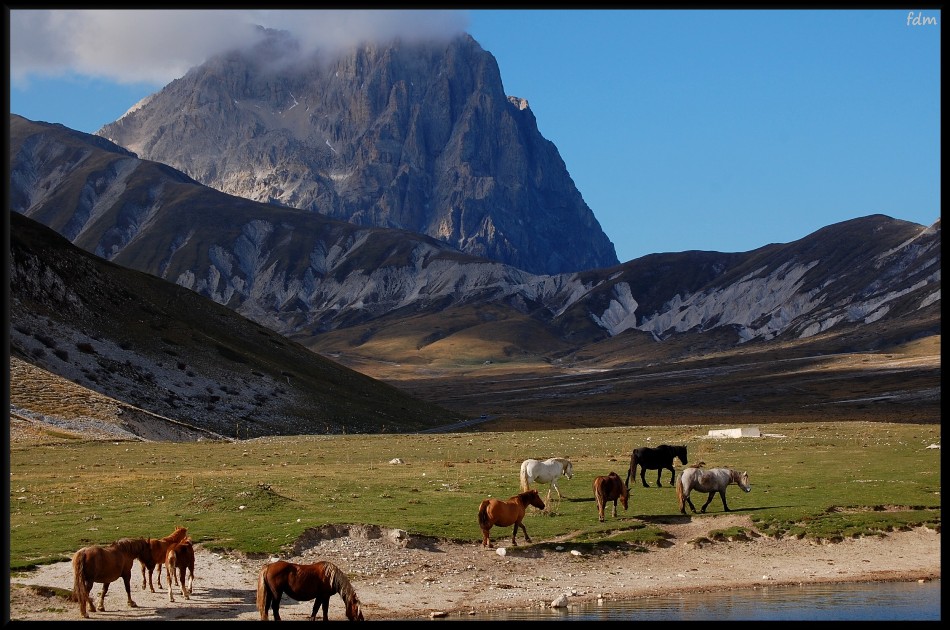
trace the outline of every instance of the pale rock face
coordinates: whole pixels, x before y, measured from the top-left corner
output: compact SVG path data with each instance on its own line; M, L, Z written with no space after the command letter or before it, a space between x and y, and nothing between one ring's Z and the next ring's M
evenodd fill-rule
M314 58L298 64L270 64L280 46L213 58L136 105L120 119L103 127L98 134L136 152L140 157L169 164L210 187L242 198L310 210L359 225L405 229L431 236L466 252L537 273L561 273L612 266L619 263L613 246L573 182L555 146L541 136L526 98L505 97L496 60L467 35L448 42L362 46L335 58ZM273 32L271 45L284 37Z

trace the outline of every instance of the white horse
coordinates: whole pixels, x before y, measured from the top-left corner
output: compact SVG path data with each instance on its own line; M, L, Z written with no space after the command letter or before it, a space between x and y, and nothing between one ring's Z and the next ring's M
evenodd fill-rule
M685 506L687 502L693 513L698 512L689 497L691 490L696 490L702 492L708 492L708 498L701 508L701 513L705 513L707 508L717 492L721 496L724 511L731 511L726 502L725 492L728 485L735 483L744 491L748 493L752 490L747 472L740 472L727 468L713 468L705 471L700 463L685 469L676 482L676 489L681 513L686 514Z
M530 482L550 484L547 495L550 500L551 489L557 492L558 501L562 496L556 484L556 480L563 475L570 480L573 475L573 464L566 458L550 458L543 461L532 459L528 459L522 462L520 470L520 483L522 492L530 490Z

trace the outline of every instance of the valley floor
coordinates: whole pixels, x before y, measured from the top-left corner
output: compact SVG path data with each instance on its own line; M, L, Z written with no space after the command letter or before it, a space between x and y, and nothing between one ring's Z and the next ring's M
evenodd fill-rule
M463 544L440 541L417 541L357 528L298 543L300 554L282 559L304 564L330 559L347 573L360 599L366 620L424 619L436 616L475 618L488 610L545 606L565 594L569 605L604 599L638 598L675 592L821 582L922 581L941 579L941 532L925 528L827 543L753 536L746 540L708 541L708 532L738 526L752 529L749 517L737 512L676 518L662 524L671 536L667 546L643 551L613 551L573 554L569 542L557 551L524 545L497 552L511 541L509 527L492 536L496 548L484 549L478 541ZM166 589L153 594L143 589L138 562L133 569L132 594L138 608L128 608L121 581L112 584L106 599L108 611L91 613L92 619L116 621L149 620L259 620L255 604L256 575L268 558L254 558L216 553L197 547L194 593L186 601L176 589L174 603L169 602ZM10 618L16 620L79 620L78 604L68 601L63 591L23 585L72 589L71 564L63 562L11 577ZM310 614L312 602L299 603L284 597L280 610L283 620L303 620ZM341 598L332 596L329 614L330 620L345 620ZM93 588L98 599L100 584Z

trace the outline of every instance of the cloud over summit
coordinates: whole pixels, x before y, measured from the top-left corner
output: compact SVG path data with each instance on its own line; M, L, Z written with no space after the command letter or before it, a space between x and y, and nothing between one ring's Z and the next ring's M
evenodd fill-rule
M419 39L448 39L466 30L466 12L446 10L34 10L11 10L10 67L12 79L19 85L28 84L30 76L87 76L127 83L151 83L163 85L184 75L188 70L216 54L256 43L262 35L257 26L288 31L300 42L301 53L305 55L318 49L328 52L367 42L384 42L398 37L408 41Z

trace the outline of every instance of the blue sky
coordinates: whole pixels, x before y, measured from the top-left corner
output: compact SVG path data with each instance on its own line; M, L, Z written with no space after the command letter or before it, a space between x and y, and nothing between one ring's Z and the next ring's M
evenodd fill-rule
M829 224L877 213L930 226L940 215L940 10L552 10L534 10L254 12L253 21L284 29L307 24L306 32L324 45L365 37L421 36L466 30L497 59L506 93L527 99L543 135L556 145L575 183L624 262L652 253L699 249L734 253L797 240ZM249 24L247 11L29 11L11 11L11 111L31 119L55 122L90 133L121 116L129 107L240 37Z

